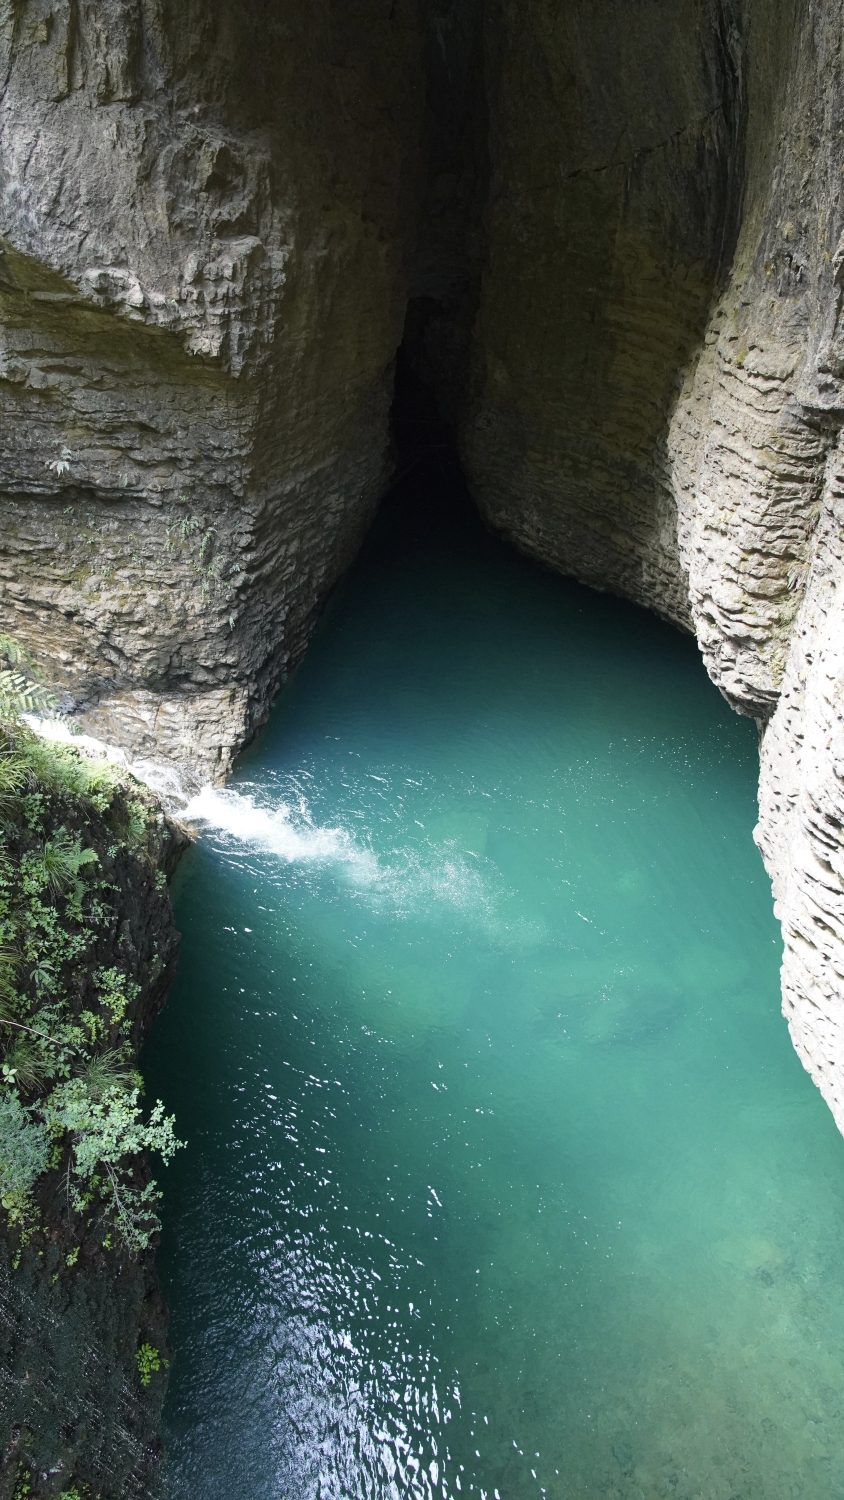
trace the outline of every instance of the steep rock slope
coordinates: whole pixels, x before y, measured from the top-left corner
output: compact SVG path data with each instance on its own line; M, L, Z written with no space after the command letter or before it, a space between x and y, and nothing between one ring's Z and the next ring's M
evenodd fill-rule
M684 390L673 419L670 440L682 559L688 571L693 620L709 672L735 706L758 717L761 731L760 820L756 837L772 879L784 936L783 1007L796 1048L844 1131L844 769L842 758L844 643L840 434L844 412L843 367L839 318L844 223L840 150L844 105L841 11L815 2L801 8L778 72L780 100L761 91L751 126L755 138L741 234L730 280L711 317L703 356Z
M474 335L472 390L463 435L467 466L479 503L489 519L527 550L597 586L614 588L688 625L687 590L678 558L675 519L664 456L666 422L680 369L691 359L703 334L715 282L734 233L731 206L742 156L742 59L735 29L705 0L683 0L675 7L653 0L632 7L575 0L564 6L531 0L526 6L496 5L487 16L486 64L491 168L482 291Z
M596 586L625 594L696 634L709 672L735 708L758 719L762 736L759 837L785 931L784 1001L796 1047L844 1126L844 952L840 556L842 376L841 12L824 0L329 0L317 7L231 0L0 0L0 558L5 626L40 656L87 725L142 757L168 758L191 776L222 775L303 649L318 606L357 545L388 475L387 428L395 350L406 327L405 355L457 427L474 495L491 523L533 555Z
M404 319L404 258L422 118L418 28L414 0L353 0L316 7L227 0L2 0L0 6L0 558L5 626L45 662L94 732L148 754L221 775L303 648L315 609L352 555L384 484L392 362Z
M478 501L492 523L528 551L590 583L623 593L695 631L709 672L734 707L757 718L761 735L759 844L772 878L785 941L783 1003L797 1050L844 1128L844 621L842 617L842 474L839 441L844 405L839 285L842 265L842 15L825 0L693 0L557 7L531 0L525 7L502 5L489 17L486 61L493 174L487 220L487 248L462 441Z

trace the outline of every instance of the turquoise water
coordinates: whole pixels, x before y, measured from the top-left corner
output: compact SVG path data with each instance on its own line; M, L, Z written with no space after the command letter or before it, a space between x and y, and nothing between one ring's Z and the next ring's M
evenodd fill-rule
M148 1084L174 1108L189 1145L166 1174L166 1229L160 1262L176 1351L168 1408L169 1494L177 1500L355 1500L359 1497L702 1497L706 1500L818 1500L844 1496L844 1142L792 1051L779 1008L779 939L767 880L752 841L757 763L754 725L733 715L707 680L694 643L640 611L539 570L465 524L446 540L387 522L330 607L307 659L227 792L204 795L205 832L176 877L176 914L184 936L180 976L146 1057Z

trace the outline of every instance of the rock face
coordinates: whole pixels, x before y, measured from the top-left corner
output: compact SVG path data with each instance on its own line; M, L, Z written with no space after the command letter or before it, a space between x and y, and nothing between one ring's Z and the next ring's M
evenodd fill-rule
M794 1045L844 1131L844 667L841 436L844 408L840 280L844 225L839 151L844 103L841 11L814 3L798 9L795 23L783 29L790 45L777 70L780 98L754 97L752 70L748 85L749 138L759 170L748 170L743 223L730 280L710 319L704 353L678 404L671 431L681 556L688 570L693 621L708 669L731 703L759 718L761 733L760 818L756 836L772 880L784 937L783 1004Z
M146 753L221 775L304 647L314 611L358 545L385 482L392 363L404 319L404 255L413 206L421 100L418 34L410 0L353 0L314 8L228 0L3 0L0 4L0 325L0 524L5 627L33 646L95 732Z
M646 2L623 12L613 3L555 7L535 0L495 11L486 50L492 172L486 254L463 428L464 451L478 501L491 522L525 549L592 584L623 593L695 631L709 673L735 708L758 719L761 737L759 845L771 876L784 935L783 998L794 1044L844 1130L844 633L841 527L844 496L840 435L844 411L844 335L839 322L842 264L842 14L824 0Z
M696 634L709 672L735 708L758 719L761 733L760 841L785 934L784 1001L796 1047L844 1128L843 637L840 611L844 334L838 324L844 259L841 204L842 12L824 0L328 0L319 8L257 0L1 0L0 135L0 574L5 582L4 627L34 647L89 728L146 756L168 757L202 776L223 774L303 649L316 609L356 547L386 481L393 360L405 326L405 356L454 424L475 496L489 522L527 551L597 587L619 591Z

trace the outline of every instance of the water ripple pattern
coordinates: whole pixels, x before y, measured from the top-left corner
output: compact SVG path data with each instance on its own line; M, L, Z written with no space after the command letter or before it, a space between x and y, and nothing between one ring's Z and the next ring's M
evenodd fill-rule
M177 916L184 935L180 976L144 1060L151 1094L163 1093L190 1145L167 1172L161 1267L176 1350L166 1419L170 1500L589 1500L844 1500L844 1143L791 1049L779 1008L779 940L766 879L751 839L755 810L755 728L732 714L706 679L694 643L635 609L542 572L474 535L456 547L373 545L331 606L308 658L227 790L204 788L188 810L202 832L176 879Z

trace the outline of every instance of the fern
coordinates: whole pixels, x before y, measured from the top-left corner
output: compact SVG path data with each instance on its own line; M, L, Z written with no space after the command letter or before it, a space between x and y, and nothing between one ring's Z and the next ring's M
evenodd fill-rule
M0 655L13 665L24 662L28 664L29 658L23 649L15 639L5 634L0 634Z
M79 839L72 837L61 827L50 840L45 841L36 870L54 899L74 885L83 866L97 862L98 857L95 851L82 849Z
M38 680L41 675L28 653L13 637L0 633L0 721L15 723L23 713L46 715L54 713L57 705L55 698Z
M57 705L55 697L45 688L21 672L5 668L0 670L0 719L13 723L23 714L37 714L42 715L54 713Z

